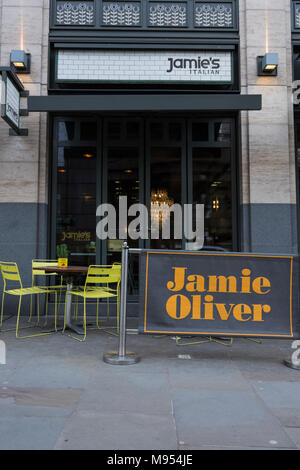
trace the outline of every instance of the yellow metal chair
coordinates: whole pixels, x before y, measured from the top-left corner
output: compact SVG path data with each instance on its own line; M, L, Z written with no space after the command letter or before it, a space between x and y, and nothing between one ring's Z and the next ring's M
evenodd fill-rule
M57 291L53 290L49 288L43 288L35 286L27 288L23 287L17 264L13 262L1 262L0 267L3 280L3 294L2 299L1 314L0 325L2 326L3 321L4 307L4 302L5 294L9 295L18 296L19 300L17 316L16 333L16 337L20 339L19 332L19 325L20 321L21 305L22 297L28 295L38 295L38 315L39 313L39 294L44 294L53 293L55 296L55 331L57 327L56 323L57 315ZM37 334L24 336L21 338L30 338L38 336L43 336L51 334L53 332L45 332ZM7 287L8 283L13 283L16 288L12 289Z
M98 266L96 267L107 269L113 268L117 267L117 270L120 270L120 276L121 274L121 263L117 262L116 262L112 264L114 265L104 265ZM73 312L73 319L77 321L78 315L78 300L79 298L77 296ZM99 324L99 299L97 299L97 306L96 325L97 329L101 329L100 325ZM107 306L106 321L108 321L110 317L110 310L109 297L107 297ZM73 289L78 290L84 291L84 286L78 286ZM109 288L109 282L106 282L106 287ZM118 322L117 329L119 329L119 320ZM118 308L118 316L119 314L119 306ZM88 288L93 289L93 286Z
M71 291L66 293L66 295L72 295L76 296L77 300L81 297L84 301L84 311L83 315L84 333L84 337L82 340L76 337L72 336L75 339L79 341L85 341L87 332L86 321L86 299L97 299L97 308L96 321L97 329L100 329L99 322L99 299L108 299L112 297L117 297L117 327L119 328L120 293L121 269L121 265L103 266L97 266L93 265L89 267L85 284L82 288L78 287ZM66 307L67 303L65 301L64 332L66 327ZM109 287L112 283L115 287ZM77 307L78 309L78 302Z
M60 285L54 285L46 286L36 285L36 276L51 277L58 275L55 273L49 273L43 270L36 268L51 267L58 267L58 260L46 260L36 259L32 261L32 287L36 287L35 286L43 288L48 289L59 291L59 297L57 310L59 314L59 310L62 291L67 288L63 283L63 276L60 276ZM45 321L46 326L48 315L48 307L49 297L50 291L46 295ZM32 318L33 302L33 298L31 295L30 307L30 311L29 322L31 322ZM38 324L39 322L39 308L37 313L38 317Z

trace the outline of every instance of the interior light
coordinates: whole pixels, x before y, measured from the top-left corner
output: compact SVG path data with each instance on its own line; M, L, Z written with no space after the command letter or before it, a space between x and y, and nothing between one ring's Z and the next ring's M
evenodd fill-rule
M92 154L86 153L82 155L86 158L91 158L94 156Z
M277 66L275 65L266 65L264 69L266 71L271 71L275 69L276 69Z

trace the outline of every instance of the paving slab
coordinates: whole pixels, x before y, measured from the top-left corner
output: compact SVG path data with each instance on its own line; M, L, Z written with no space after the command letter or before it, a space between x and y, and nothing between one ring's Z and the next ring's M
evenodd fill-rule
M172 404L167 374L144 374L142 370L137 374L123 368L115 373L111 370L103 372L97 376L95 374L90 382L88 387L82 395L78 408L81 409L99 412L107 412L108 410L113 413L131 412L152 415L170 415L172 412Z
M0 450L49 450L53 449L58 435L61 433L66 421L66 417L53 417L45 419L45 417L39 417L15 416L9 417L5 416L0 418Z
M161 450L177 450L177 439L175 423L172 416L145 415L136 413L104 413L82 412L84 411L73 414L64 429L56 444L55 449L60 450L68 450L72 449L85 450L146 450L150 449Z
M103 331L90 330L86 342L81 343L59 333L31 339L17 340L13 332L2 333L1 338L7 345L7 365L0 365L0 449L96 449L110 450L114 449L137 450L147 449L184 450L213 450L300 449L300 372L284 366L283 360L291 354L291 341L267 340L255 342L236 337L231 344L211 341L202 344L178 345L173 336L127 335L127 350L139 353L142 362L129 366L114 366L104 363L102 354L118 348L118 338ZM197 342L200 338L182 338L181 342Z
M285 430L286 432L290 437L297 447L299 450L300 448L300 428L298 427L286 427Z
M239 446L243 444L249 447L268 447L271 443L274 447L285 448L292 448L296 446L282 428L280 424L276 419L257 398L254 393L242 390L187 390L176 390L172 392L173 398L175 419L179 440L190 446L195 447L200 445Z
M171 387L182 389L193 389L197 390L206 389L220 389L220 387L224 390L236 389L238 388L242 390L249 389L250 385L245 379L238 368L235 367L233 362L225 358L216 359L212 358L208 360L196 360L194 355L192 355L190 360L186 360L185 363L180 366L180 374L179 371L178 358L169 361L168 369L168 373Z

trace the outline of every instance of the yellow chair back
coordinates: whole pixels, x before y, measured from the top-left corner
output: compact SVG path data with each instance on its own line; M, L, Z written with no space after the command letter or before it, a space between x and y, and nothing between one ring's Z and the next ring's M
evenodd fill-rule
M18 267L16 263L12 262L1 262L0 265L1 272L3 280L4 286L4 292L6 289L6 285L7 281L11 281L16 282L18 283L20 288L22 288L22 282L20 276Z
M93 265L89 267L86 279L85 288L90 284L108 284L112 283L119 284L121 280L121 265L104 266L97 266Z
M58 265L58 261L56 260L42 260L38 259L40 260L32 260L32 276L42 275L45 276L54 276L57 274L55 273L50 273L43 271L45 270L36 269L34 268L47 267L57 267Z

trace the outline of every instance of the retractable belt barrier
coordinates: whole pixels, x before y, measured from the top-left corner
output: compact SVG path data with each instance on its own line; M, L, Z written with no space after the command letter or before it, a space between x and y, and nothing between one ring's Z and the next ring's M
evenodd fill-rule
M140 254L139 296L139 333L148 334L237 337L249 337L300 340L299 287L299 256L288 255L220 252L207 252L131 249L125 241L122 250L122 269L119 344L119 351L106 353L103 358L108 364L127 365L136 363L141 359L137 354L126 352L127 283L128 279L128 254ZM285 359L284 364L300 370L299 349L291 362ZM292 348L296 344L300 345L299 341L294 341Z

